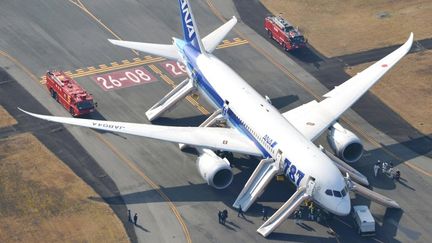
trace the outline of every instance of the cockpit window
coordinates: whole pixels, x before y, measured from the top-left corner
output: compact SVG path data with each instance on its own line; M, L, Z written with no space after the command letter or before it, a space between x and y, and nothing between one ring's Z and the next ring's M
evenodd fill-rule
M341 192L334 190L333 189L333 193L335 197L340 197L338 198L342 197Z
M331 196L333 196L332 190L328 189L324 192L328 195Z

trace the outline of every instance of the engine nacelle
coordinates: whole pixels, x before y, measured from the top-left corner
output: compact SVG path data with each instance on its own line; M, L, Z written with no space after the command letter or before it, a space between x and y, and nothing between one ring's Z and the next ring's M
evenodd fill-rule
M204 149L204 150L197 159L197 166L202 178L206 181L208 185L212 186L217 189L223 189L229 186L233 179L233 174L230 165L229 161L227 159L223 159L218 156L211 150Z
M329 132L327 136L328 141L331 147L339 158L348 163L353 163L358 161L361 157L363 153L363 145L360 139L354 134L350 131L342 127L339 123L335 123L332 127L329 128Z

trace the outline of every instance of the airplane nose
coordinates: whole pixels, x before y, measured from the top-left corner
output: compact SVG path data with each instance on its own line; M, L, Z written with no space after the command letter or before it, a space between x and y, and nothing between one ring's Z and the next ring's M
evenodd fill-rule
M340 216L344 216L349 214L351 210L351 203L349 198L344 198L344 200L343 200L339 203L337 207L337 211Z

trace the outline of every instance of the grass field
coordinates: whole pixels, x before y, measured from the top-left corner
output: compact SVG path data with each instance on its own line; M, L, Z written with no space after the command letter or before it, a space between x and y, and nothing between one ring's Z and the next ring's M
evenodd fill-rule
M17 123L15 119L11 116L10 115L1 105L0 108L0 128L1 128L14 125Z
M377 85L370 90L394 110L398 111L401 116L421 132L426 135L432 135L432 61L432 50L407 55L387 74L382 79ZM372 63L367 63L352 67L345 71L351 75L354 75L369 66Z
M404 0L343 0L327 0L323 1L305 0L262 0L261 2L274 14L282 13L283 16L295 25L299 26L309 41L319 52L328 57L332 57L403 43L408 37L410 32L414 32L416 39L432 38L432 1L428 0L412 0L408 1Z
M0 140L0 242L128 242L128 237L122 224L106 203L92 201L87 198L97 196L95 192L44 146L32 134L26 133Z
M339 56L382 47L401 44L405 42L410 32L414 32L414 40L432 38L432 0L413 0L409 1L399 0L366 0L362 1L356 0L329 0L323 1L301 0L261 0L263 4L276 15L280 13L294 24L299 26L315 49L327 57ZM424 51L403 58L401 62L387 74L383 78L372 90L379 98L412 125L424 134L430 136L432 132L432 123L430 119L432 115L432 55L431 51ZM364 69L372 63L368 63L346 69L348 73L352 75Z

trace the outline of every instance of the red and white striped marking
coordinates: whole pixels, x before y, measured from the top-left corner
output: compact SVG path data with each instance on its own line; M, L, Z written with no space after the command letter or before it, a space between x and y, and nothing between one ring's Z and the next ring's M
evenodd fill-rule
M123 70L94 76L92 78L104 91L115 90L143 84L158 81L149 71L142 67L135 67L137 68L127 69Z

